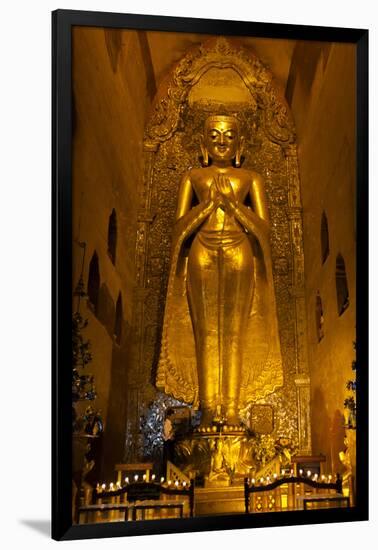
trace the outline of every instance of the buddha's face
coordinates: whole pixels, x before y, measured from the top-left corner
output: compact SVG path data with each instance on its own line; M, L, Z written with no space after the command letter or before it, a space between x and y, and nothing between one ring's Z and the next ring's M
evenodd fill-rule
M238 145L238 125L236 120L230 117L211 117L206 121L205 128L204 144L212 161L219 162L231 162L235 157Z

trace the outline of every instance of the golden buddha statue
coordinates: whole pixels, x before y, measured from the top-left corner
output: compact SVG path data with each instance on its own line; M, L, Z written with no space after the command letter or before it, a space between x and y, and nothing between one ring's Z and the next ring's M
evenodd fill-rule
M263 181L257 173L242 168L242 152L244 140L236 116L215 115L206 119L202 143L202 168L191 168L183 177L179 191L175 225L173 233L171 264L164 318L161 351L157 375L157 387L177 398L193 404L202 410L201 425L209 425L220 412L229 426L240 422L240 412L253 402L264 397L282 385L282 365L278 332L269 238L270 226Z

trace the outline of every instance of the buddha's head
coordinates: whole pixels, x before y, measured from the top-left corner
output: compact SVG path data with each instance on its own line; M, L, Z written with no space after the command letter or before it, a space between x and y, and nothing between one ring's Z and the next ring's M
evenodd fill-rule
M203 163L206 167L209 162L209 156L215 164L231 164L235 158L235 166L240 166L240 161L242 140L240 133L239 123L235 116L221 115L214 115L206 118L202 147L203 159Z

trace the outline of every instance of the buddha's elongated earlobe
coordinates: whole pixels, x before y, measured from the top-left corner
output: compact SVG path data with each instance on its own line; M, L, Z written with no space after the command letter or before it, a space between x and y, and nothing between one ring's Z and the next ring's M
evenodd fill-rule
M207 149L204 143L203 137L201 137L200 144L202 156L202 163L205 167L209 165L209 157Z
M239 140L239 144L237 150L236 149L235 162L235 167L239 168L241 165L241 159L244 148L244 136L241 136Z

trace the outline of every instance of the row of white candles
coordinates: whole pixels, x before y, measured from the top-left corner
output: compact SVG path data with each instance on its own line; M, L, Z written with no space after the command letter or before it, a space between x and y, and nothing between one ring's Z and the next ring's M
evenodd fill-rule
M312 473L309 469L307 472L307 478L313 481L317 481L326 483L326 482L330 483L333 476L330 474L327 476L323 474L320 476L316 473L312 475ZM253 478L248 481L253 485L259 482L264 483L270 484L268 483L273 482L278 478L278 474L274 472L273 476L273 480L270 476L262 477L257 480ZM281 472L281 478L288 477L294 477L294 470L291 470L289 475L283 469ZM299 471L299 476L302 477L304 472L301 468ZM335 480L337 477L335 474Z
M170 486L174 485L176 487L182 486L184 489L188 484L184 481L181 483L177 480L173 482L171 480L167 480L167 485ZM122 488L122 484L118 481L116 484L112 483L109 484L109 491L114 491L118 490ZM104 482L103 484L98 483L96 488L97 492L102 492L107 490L107 486ZM147 477L145 474L141 477L141 481L147 482ZM124 479L126 486L130 483L129 476ZM151 482L155 482L156 478L155 473L151 477ZM133 479L137 483L139 480L139 476L135 475ZM160 479L160 483L163 484L166 478L162 477Z
M313 476L312 473L309 469L307 472L307 478L317 481L326 482L331 483L333 475L329 474L328 476L324 475L319 476L316 472ZM265 482L269 484L272 481L274 481L278 478L278 474L274 472L273 476L273 480L270 476L262 477L257 480L257 482L264 483ZM166 485L170 486L173 484L177 487L182 486L184 488L188 485L184 480L181 484L177 479L174 483L170 480L168 480ZM112 483L109 484L109 491L115 491L122 488L122 484L118 481L116 484ZM105 483L101 484L98 483L96 488L97 492L106 491L107 487ZM140 480L147 483L147 477L145 473ZM133 478L135 482L139 482L139 476L136 474ZM284 470L281 471L281 478L289 475L289 474L286 474ZM126 485L130 483L129 476L124 479ZM251 485L256 483L256 479L252 478L250 481ZM151 481L154 482L156 478L155 473L151 477ZM162 477L160 479L160 483L163 484L166 478ZM303 476L303 471L301 468L299 471L299 476ZM291 470L290 473L290 476L293 477L295 471ZM336 474L334 477L336 478Z

